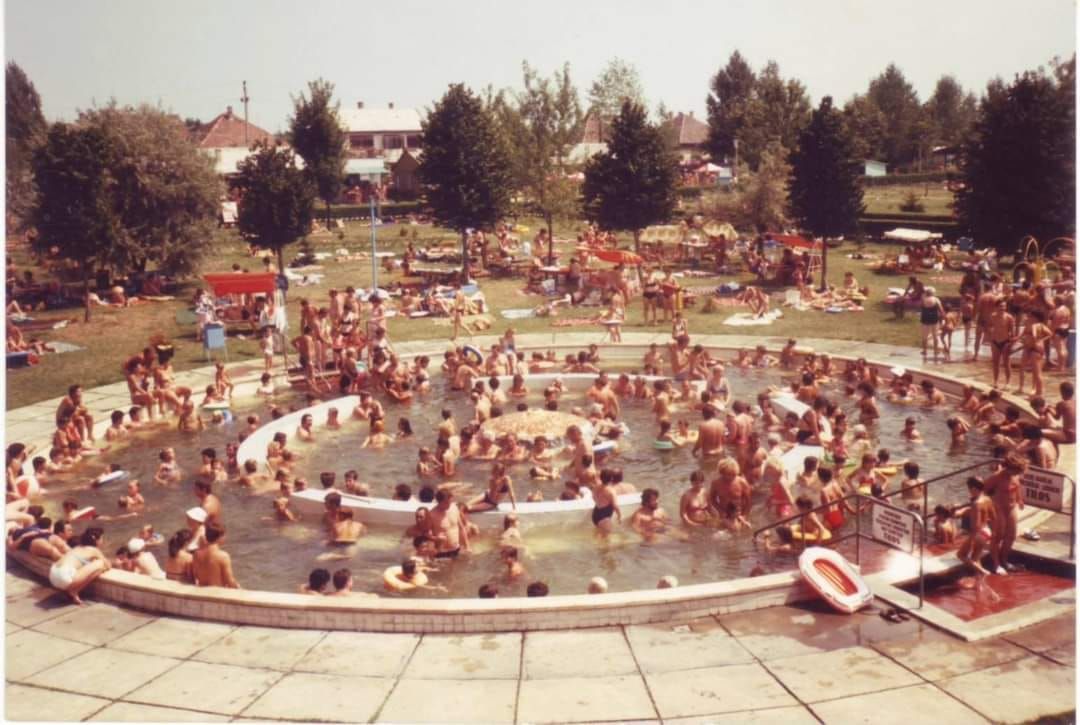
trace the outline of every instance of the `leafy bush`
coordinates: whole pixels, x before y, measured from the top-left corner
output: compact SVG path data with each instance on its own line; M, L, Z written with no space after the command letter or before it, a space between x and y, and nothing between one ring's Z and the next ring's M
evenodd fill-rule
M901 212L920 213L925 211L925 206L914 191L909 191L905 197L904 201L898 206Z

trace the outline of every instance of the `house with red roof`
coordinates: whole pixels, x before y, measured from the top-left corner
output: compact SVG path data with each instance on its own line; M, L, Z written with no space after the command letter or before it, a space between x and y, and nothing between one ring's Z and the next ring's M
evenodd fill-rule
M695 118L693 112L686 114L680 112L665 123L665 130L670 132L676 144L680 162L700 161L704 159L707 153L708 125L700 120Z

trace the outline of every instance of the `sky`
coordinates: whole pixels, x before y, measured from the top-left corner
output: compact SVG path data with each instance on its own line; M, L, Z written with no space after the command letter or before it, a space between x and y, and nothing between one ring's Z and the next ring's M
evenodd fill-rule
M620 57L638 69L650 110L659 104L704 118L709 79L737 48L756 70L773 58L784 75L801 79L815 104L826 94L841 103L865 88L891 62L896 62L924 101L941 75L950 74L979 95L991 78L1011 76L1076 52L1076 12L1073 0L905 0L896 3L871 0L649 0L546 0L542 3L499 0L393 0L387 3L329 0L94 0L6 0L4 14L5 58L17 62L35 83L48 121L73 119L77 111L115 98L122 104L152 103L183 116L209 120L230 105L240 112L241 82L247 80L251 122L273 133L285 129L294 96L316 77L332 81L343 106L430 107L450 83L463 82L473 88L520 88L522 60L548 75L567 61L584 103L588 87L612 57Z

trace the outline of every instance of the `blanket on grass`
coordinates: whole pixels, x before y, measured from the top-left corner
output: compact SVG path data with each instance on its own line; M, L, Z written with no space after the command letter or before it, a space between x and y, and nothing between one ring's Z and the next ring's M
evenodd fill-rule
M774 321L783 317L782 311L778 309L767 311L763 317L754 317L751 313L747 312L737 313L724 320L723 324L730 326L752 326L771 325Z

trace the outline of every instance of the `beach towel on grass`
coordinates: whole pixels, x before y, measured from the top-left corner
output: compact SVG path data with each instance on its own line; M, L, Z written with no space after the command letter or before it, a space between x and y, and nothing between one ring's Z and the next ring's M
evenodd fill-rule
M737 313L726 319L722 324L730 326L752 326L769 325L783 316L781 310L776 309L768 312L763 317L754 317L750 312Z
M502 316L507 319L527 319L535 316L535 311L530 308L522 308L520 309L505 309L501 311Z
M552 321L550 326L557 327L586 326L591 326L597 324L596 318L560 318Z
M478 315L469 315L462 318L463 322L471 326L475 323L479 321L486 323L490 326L493 322L490 316L483 314ZM446 327L451 327L452 323L452 319L448 317L440 317L432 320L437 326Z
M85 350L84 347L74 344L62 341L54 341L48 343L56 353L60 353L75 352Z

